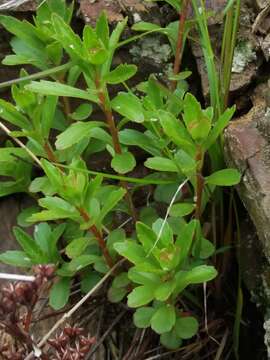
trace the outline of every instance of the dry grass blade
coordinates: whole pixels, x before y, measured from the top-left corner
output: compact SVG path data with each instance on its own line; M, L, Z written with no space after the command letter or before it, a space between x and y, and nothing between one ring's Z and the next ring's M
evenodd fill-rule
M224 351L229 334L229 332L228 327L225 332L219 347L216 355L214 360L219 360L223 358L221 357Z
M116 269L119 266L126 260L124 259L123 259L116 264L106 274L85 296L73 307L59 319L49 332L45 335L37 345L38 349L45 345L48 340L58 328L72 316L95 292L113 273ZM25 359L25 360L29 360L33 358L35 352L31 352Z
M15 9L20 6L24 4L25 3L29 2L29 0L11 0L4 3L5 4L0 5L0 11Z
M97 344L94 347L88 355L85 360L87 360L91 359L91 357L97 350L99 346L103 343L106 338L110 333L113 329L115 325L119 322L126 312L126 310L123 310L115 319L109 327L101 337Z

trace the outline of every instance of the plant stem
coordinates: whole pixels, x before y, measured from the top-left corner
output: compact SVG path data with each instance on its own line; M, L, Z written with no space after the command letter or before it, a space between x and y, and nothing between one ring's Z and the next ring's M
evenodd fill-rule
M15 79L0 83L0 89L11 86L14 84L18 84L27 81L35 80L46 77L51 76L54 74L64 71L68 70L72 65L72 62L68 62L68 63L62 65L46 70L39 72L23 77Z
M97 228L95 225L91 225L89 229L94 235L95 236L100 248L107 263L110 268L111 268L114 266L114 262L109 253L105 242L103 238L102 234ZM85 222L89 222L90 221L90 217L86 211L82 208L78 208L78 210L80 213Z
M118 131L116 127L111 108L106 105L106 98L104 92L100 90L98 95L99 97L100 105L103 111L106 118L106 121L108 125L112 138L114 149L117 154L122 154L122 151L119 139L118 132ZM100 82L97 82L97 88L99 83Z
M188 10L189 0L183 0L181 11L179 14L179 22L178 35L176 48L174 65L173 70L173 74L176 75L179 73L181 65L183 49L184 37L185 24ZM176 90L177 82L178 81L174 80L171 82L171 86L172 90Z
M122 150L121 145L119 139L118 129L116 127L113 115L112 110L106 98L106 93L100 86L100 81L98 77L98 75L95 80L96 87L98 91L98 95L100 103L100 106L105 116L112 138L115 153L118 154L122 154ZM129 191L127 182L123 181L120 182L120 183L122 187L126 190L126 193L125 198L128 204L134 224L136 223L137 219L137 215L136 210L133 203L131 195Z
M47 155L50 162L57 163L57 159L49 142L48 140L44 145L44 149Z

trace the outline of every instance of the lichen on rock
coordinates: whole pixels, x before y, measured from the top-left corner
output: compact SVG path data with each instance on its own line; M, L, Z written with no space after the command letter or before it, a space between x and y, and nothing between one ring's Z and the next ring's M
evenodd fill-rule
M256 53L254 50L253 46L250 41L244 40L240 40L237 45L235 49L232 68L232 72L237 73L242 73L245 69L247 65L255 60L256 60Z
M157 36L149 36L142 39L137 43L133 45L129 51L132 56L133 56L135 61L139 61L142 58L146 58L151 61L152 61L156 64L162 64L168 62L171 57L172 57L172 53L171 48L169 44L163 43L161 37L156 35Z

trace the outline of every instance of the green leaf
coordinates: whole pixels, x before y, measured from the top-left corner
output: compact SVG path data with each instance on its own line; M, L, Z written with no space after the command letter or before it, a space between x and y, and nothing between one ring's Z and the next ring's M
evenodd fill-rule
M169 76L169 80L180 81L180 80L184 80L191 76L192 72L190 71L185 71L181 72L177 74L172 74Z
M149 285L145 286L141 286L137 287L128 295L128 306L132 308L140 307L147 304L153 300L154 298L154 287Z
M193 317L181 317L176 320L175 327L175 331L178 336L183 339L189 339L195 335L198 331L199 325L197 320Z
M175 325L176 317L175 310L174 306L170 305L165 305L161 307L160 306L151 319L151 327L156 333L161 334L171 331L174 325Z
M127 287L130 283L127 272L122 272L113 279L112 286L115 288L123 288Z
M59 310L64 307L67 303L70 295L71 278L67 277L63 278L60 278L52 287L50 291L49 300L49 305L55 310Z
M126 237L125 231L122 229L117 229L110 231L107 240L107 242L106 242L108 250L111 256L115 256L116 255L116 251L114 248L114 244L118 242L125 241Z
M141 21L136 23L132 26L132 30L137 31L148 31L159 30L160 28L161 27L157 25L149 22L148 22Z
M181 9L180 4L182 4L178 1L180 0L165 0L168 4L172 6L173 8L179 12Z
M136 165L136 160L132 153L130 152L124 152L120 154L118 154L116 153L113 158L111 162L111 166L116 172L120 174L124 174L129 172L133 170Z
M170 184L158 185L155 190L154 195L154 200L158 202L163 202L167 204L171 204L170 203L177 190L179 186L179 184L177 183L174 183ZM182 194L180 191L179 194L175 200L178 201L180 201Z
M6 264L19 267L24 267L28 268L32 267L33 263L30 258L31 257L28 257L26 253L22 251L7 251L5 252L0 254L0 261Z
M149 227L143 223L141 222L137 222L136 225L136 233L138 238L146 252L150 251L152 248L157 238L157 237L154 231Z
M101 280L101 276L97 272L88 270L88 271L83 274L79 275L81 276L81 290L83 293L87 293Z
M126 241L118 243L115 243L114 246L115 250L122 256L126 258L131 262L135 264L140 263L145 259L146 255L145 250L144 252L143 247L137 244L133 241L126 240Z
M51 196L52 195L56 193L56 191L53 187L49 179L45 176L41 177L36 177L31 183L29 187L29 192L34 193L41 192L45 195Z
M20 39L24 40L28 45L34 49L44 50L43 49L43 45L42 41L38 38L36 29L33 25L26 21L21 21L17 19L14 17L1 15L0 18L0 23L4 26L6 30L14 35Z
M42 133L44 137L44 138L48 138L50 130L52 126L55 114L58 101L58 97L56 96L47 96L44 102L42 110L42 124L41 122L42 129Z
M231 119L235 111L236 107L234 105L233 107L226 109L226 110L219 118L214 125L209 134L207 138L203 144L203 146L205 150L209 149L216 141L218 137L226 127Z
M123 300L127 293L128 293L128 289L124 288L120 288L110 287L109 291L108 292L108 298L110 302L114 303L118 303Z
M175 161L180 169L181 169L182 173L188 177L194 176L196 172L196 169L197 165L195 159L186 152L180 149L180 150L177 151L174 157L175 159Z
M126 190L122 188L120 188L117 190L111 191L106 201L101 210L97 220L97 223L101 224L103 220L108 213L113 210L113 209L124 196L126 192Z
M170 216L177 217L182 217L190 214L194 211L195 207L195 204L189 203L178 203L180 204L176 204L172 205L172 206L170 210Z
M135 75L137 71L137 65L120 64L113 70L109 73L104 76L103 79L106 83L111 84L118 84L126 81Z
M195 154L196 149L192 139L184 125L174 116L170 113L163 110L159 110L159 116L162 127L165 133L168 137L172 141L177 145L188 153L188 154L193 155Z
M158 142L154 141L155 140L145 134L133 129L125 129L119 132L119 134L120 142L125 145L132 146L137 146L154 156L159 156L161 153L162 148Z
M213 243L208 240L204 238L202 238L200 244L200 251L199 255L200 259L206 259L210 257L214 254L215 250L215 245L214 247Z
M57 197L46 196L46 197L39 200L40 207L41 206L47 209L48 209L32 215L29 219L29 222L45 221L61 219L69 218L73 219L74 218L78 218L79 214L75 207L69 204L69 203L62 199Z
M27 255L31 258L32 262L36 263L37 264L42 263L46 260L43 253L40 248L35 242L30 235L29 235L20 228L18 227L13 227L13 232L18 242Z
M183 290L186 287L191 284L201 284L212 280L217 276L217 272L215 268L213 266L201 265L200 266L196 266L196 267L189 271L180 271L176 274L175 278L177 284L174 293L177 294Z
M128 272L128 278L134 283L142 285L157 286L159 285L161 281L159 276L156 274L148 272L140 271L136 266L131 268L130 268Z
M57 243L58 241L61 237L66 228L66 223L64 223L57 225L52 231L50 237L48 247L49 253L49 257L51 262L55 263L59 261L60 255L59 251L57 247Z
M154 170L170 172L179 172L178 168L177 167L173 161L169 159L161 157L153 157L147 159L144 164L147 167Z
M82 238L74 239L68 244L65 250L65 252L69 258L73 259L81 255L87 247L89 245L90 239L91 238L83 237Z
M26 208L21 211L17 218L17 222L20 227L29 227L31 225L28 221L28 219L32 214L37 212L39 210L37 206L33 206Z
M58 168L45 159L41 159L41 161L42 167L49 180L54 188L57 189L61 188L63 184L63 180L60 172Z
M57 272L58 274L62 276L69 277L73 276L79 271L83 270L84 268L97 262L100 260L100 256L94 255L89 255L85 254L77 257L71 260L69 263L65 263Z
M236 185L240 182L241 178L241 175L239 171L235 169L224 169L216 172L205 178L205 182L212 185L221 186L229 186Z
M119 92L117 96L111 101L112 108L117 112L128 119L135 122L140 123L144 122L144 116L142 104L140 99L131 93L129 93Z
M207 113L201 110L200 104L192 94L187 93L185 97L184 104L184 116L183 116L187 129L195 141L200 141L206 139L210 131L211 127L211 120L207 115Z
M53 197L48 196L44 198L43 198L38 201L41 206L50 210L59 210L70 215L78 214L78 212L75 207L66 201L61 198L55 196Z
M216 270L213 266L201 265L194 268L189 272L187 277L190 283L195 284L197 284L210 281L214 279L217 275L217 271Z
M160 236L160 244L159 246L161 249L168 246L173 243L174 239L173 238L173 232L170 226L166 220L164 224L164 219L160 218L159 218L152 224L152 227L157 237Z
M77 122L71 125L63 132L57 136L57 140L55 144L58 150L63 150L72 146L72 145L76 144L82 140L83 138L90 137L91 131L92 129L100 126L104 126L105 125L101 122L95 121L92 121L88 122Z
M98 18L96 24L96 33L99 39L101 39L101 40L106 48L110 47L109 46L109 27L107 17L105 12L103 10L101 14Z
M78 35L74 33L70 26L58 15L55 12L52 16L52 22L55 32L54 37L61 43L65 50L73 59L78 60L78 58L82 60L86 60L87 53L86 52L82 45L82 41Z
M161 344L166 348L170 350L175 350L181 347L182 343L182 339L177 336L174 330L171 331L166 333L161 334L160 339Z
M193 220L189 222L189 223L185 225L180 234L177 238L175 245L179 247L180 249L180 253L179 264L180 264L186 260L188 256L193 240L195 233L197 225L197 220Z
M166 301L170 297L174 290L176 285L174 280L170 281L167 281L159 285L155 291L155 299L159 301Z
M91 104L85 103L78 106L78 107L70 116L73 120L82 121L80 120L85 120L89 117L92 112L93 108Z
M17 110L15 106L10 103L9 103L4 100L0 99L0 117L5 120L12 124L17 126L22 129L31 130L32 126L29 120L25 117Z
M48 256L49 254L49 248L50 240L51 230L50 226L46 223L40 223L34 227L34 238L36 243L44 253Z
M88 100L93 102L98 103L99 101L97 94L92 90L89 90L85 91L74 87L56 82L42 80L38 82L33 80L30 84L25 86L25 88L31 91L41 94L45 95L49 95L69 97L78 98Z
M87 60L92 64L96 65L100 65L104 63L108 58L108 52L105 47L103 43L98 37L96 33L92 27L86 24L83 30L83 41L84 47L86 51L86 59L84 60Z
M143 223L149 226L151 226L153 222L157 219L158 215L156 209L152 207L147 204L148 205L140 209L139 220L142 221L143 221Z
M144 329L150 327L150 323L151 319L154 314L156 310L154 308L150 307L142 307L138 309L137 309L134 314L133 316L133 320L136 327L138 328L142 328Z

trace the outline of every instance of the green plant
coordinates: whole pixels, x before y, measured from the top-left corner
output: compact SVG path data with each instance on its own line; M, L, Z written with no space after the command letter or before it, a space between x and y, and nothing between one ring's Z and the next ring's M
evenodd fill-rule
M59 280L53 284L50 294L50 305L55 309L61 309L68 301L71 284L75 276L80 276L82 291L86 292L98 282L102 274L107 273L121 256L129 261L128 272L123 267L115 274L107 296L113 302L121 301L128 293L128 305L135 308L134 321L139 328L150 327L161 336L162 345L172 349L179 347L184 339L191 338L198 330L198 322L191 312L183 311L178 295L184 296L187 286L205 283L215 278L218 273L208 260L215 252L215 246L205 238L203 227L203 215L212 199L216 187L236 185L241 175L234 169L216 169L205 162L234 113L234 107L221 111L218 103L204 109L191 93L186 92L185 79L189 72L179 72L180 57L177 22L163 29L147 23L135 24L136 31L161 32L167 35L178 58L173 74L168 75L173 85L170 90L153 75L131 90L126 82L138 72L136 65L122 64L114 67L114 54L119 47L137 39L141 34L120 42L127 20L120 22L111 33L104 13L99 17L95 28L85 25L81 39L69 25L73 6L67 7L62 0L52 0L41 3L33 24L0 15L0 23L15 36L11 42L14 54L4 58L4 64L9 65L30 63L43 71L38 76L50 76L52 80L30 81L34 77L21 70L21 80L15 80L11 89L14 104L0 100L0 117L17 129L10 131L1 122L1 126L23 149L18 149L9 142L0 151L6 154L3 175L14 176L14 182L2 182L1 195L25 191L37 198L37 206L25 210L18 219L21 227L36 222L34 237L30 236L20 228L15 228L14 233L23 251L9 251L0 255L0 260L9 264L30 267L34 264L54 263ZM89 167L89 159L102 150L111 156L110 164L114 174L96 172ZM125 176L137 166L133 146L141 148L147 156L144 166L148 173L144 180ZM133 193L146 184L157 184L150 204L136 208ZM121 213L125 220L133 219L132 232L116 222L116 213ZM110 88L121 85L123 89L111 100ZM73 111L72 97L80 100L80 105ZM167 206L167 212L158 210L157 202ZM11 170L15 162L22 167L14 174ZM64 53L70 61L62 67ZM198 20L199 26L205 26L205 17ZM77 85L79 79L86 85L82 88ZM18 139L25 138L25 145ZM182 28L180 36L185 36ZM119 121L115 121L116 113Z

